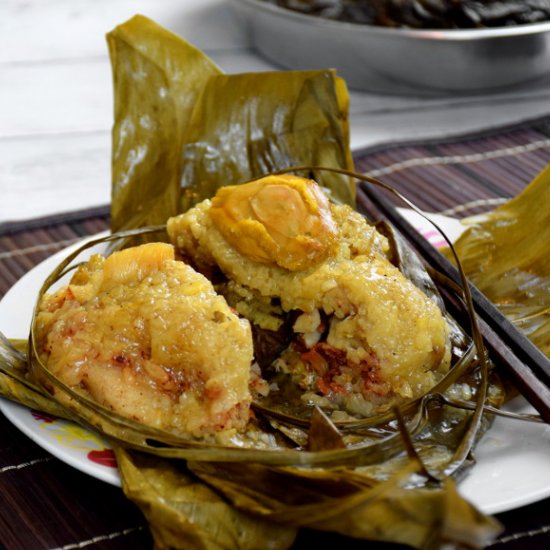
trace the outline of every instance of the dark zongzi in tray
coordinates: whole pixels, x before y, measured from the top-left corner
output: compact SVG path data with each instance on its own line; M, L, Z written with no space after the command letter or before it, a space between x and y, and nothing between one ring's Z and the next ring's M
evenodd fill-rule
M542 22L550 20L550 0L490 0L482 2L474 0L300 0L262 0L302 13L341 21L389 27L401 27L423 29L468 29L512 26Z

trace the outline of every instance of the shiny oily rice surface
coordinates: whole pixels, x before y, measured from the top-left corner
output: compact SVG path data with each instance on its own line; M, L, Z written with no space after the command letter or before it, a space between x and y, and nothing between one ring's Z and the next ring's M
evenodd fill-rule
M259 297L276 297L285 311L298 310L309 313L319 310L330 316L330 328L326 343L345 351L348 361L360 363L375 354L379 363L380 384L375 391L407 398L418 395L432 387L438 376L437 371L445 371L449 364L449 346L446 322L437 306L386 259L387 241L355 211L345 205L331 205L332 213L339 230L338 244L330 258L308 269L292 272L276 266L255 262L231 248L217 230L208 214L211 200L206 200L184 214L169 221L168 228L172 240L184 255L203 268L218 266L227 277Z
M38 350L47 368L69 386L85 392L98 402L123 415L151 426L199 436L230 428L242 427L247 423L250 398L248 386L252 349L248 321L239 319L230 309L224 299L216 294L210 282L187 265L174 259L173 247L162 242L125 249L104 260L99 254L77 271L69 286L43 298L37 320Z

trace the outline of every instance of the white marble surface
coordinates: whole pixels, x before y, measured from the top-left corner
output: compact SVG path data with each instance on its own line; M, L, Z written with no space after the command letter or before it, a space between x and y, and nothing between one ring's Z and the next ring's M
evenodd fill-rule
M204 51L228 73L277 69L254 52L245 33L225 0L0 0L0 221L23 220L59 212L106 204L110 193L110 131L112 123L112 82L104 34L136 13L144 14L177 33ZM550 74L549 78L515 90L504 90L488 95L459 95L435 98L389 96L351 91L351 148L415 138L435 137L494 127L550 113Z

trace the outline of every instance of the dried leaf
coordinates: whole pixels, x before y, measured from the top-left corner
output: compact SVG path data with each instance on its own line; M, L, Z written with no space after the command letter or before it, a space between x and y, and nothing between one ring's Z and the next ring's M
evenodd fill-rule
M138 505L147 517L154 540L156 550L170 549L193 550L254 550L261 548L276 550L289 548L296 535L296 528L280 526L238 510L230 505L217 493L199 480L187 470L184 461L165 460L149 455L115 446L114 448L122 480L122 487L127 497Z
M341 448L345 448L345 444L342 436L336 427L324 413L320 408L316 406L311 414L310 425L308 432L307 449L309 451L325 450Z
M225 75L208 57L176 35L143 16L136 16L117 27L107 35L114 81L115 122L113 128L111 225L113 231L165 223L167 219L187 209L203 198L212 196L219 186L239 183L279 168L308 163L351 168L353 163L349 147L348 94L345 82L331 70L260 73ZM350 177L334 174L315 174L318 182L331 191L335 200L355 204L355 188Z
M550 209L542 206L550 203L550 165L540 173L520 194L487 214L461 220L468 227L454 245L461 262L469 278L498 308L546 354L550 356L550 264L548 257L550 250Z
M416 548L440 548L443 543L449 541L473 548L483 548L503 529L497 521L482 514L458 494L453 481L448 478L440 488L406 488L418 466L413 461L393 472L390 479L380 482L366 474L362 476L358 471L340 470L333 471L321 470L275 469L257 465L190 463L191 470L207 483L219 490L238 508L260 516L279 524L324 531L333 531L349 537L406 544Z

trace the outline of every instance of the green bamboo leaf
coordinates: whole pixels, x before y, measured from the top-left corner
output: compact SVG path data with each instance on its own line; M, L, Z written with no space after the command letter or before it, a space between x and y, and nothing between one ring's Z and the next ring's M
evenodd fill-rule
M180 194L179 190L180 158L184 131L199 92L211 76L221 73L220 69L204 54L177 36L144 16L136 15L107 34L114 86L114 123L112 135L112 188L111 221L114 231L166 222L169 216L178 213Z
M468 277L494 304L546 354L550 356L550 263L548 259L550 248L550 209L543 207L550 202L550 166L548 166L518 195L504 204L486 214L463 219L466 229L456 243L455 248Z
M304 164L351 168L352 162L349 146L349 123L347 117L348 97L346 87L333 71L291 71L214 76L206 84L197 102L187 129L183 151L182 182L183 191L181 211L185 211L199 201L213 196L220 186L242 183L262 175L287 167ZM315 171L307 174L330 191L334 200L355 205L355 188L350 178L340 174Z
M290 547L297 533L295 528L278 525L234 508L216 492L189 472L183 462L159 459L153 456L115 446L114 448L121 477L123 490L127 497L140 507L148 520L157 550L255 550L262 547L271 550L282 550Z
M169 218L185 210L203 198L212 196L220 186L242 182L276 169L302 163L351 168L353 163L349 147L348 92L344 81L331 70L260 73L226 75L205 55L190 44L147 18L139 15L113 29L107 36L113 74L115 118L113 130L111 227L113 231L163 223ZM317 173L319 183L331 191L334 200L355 204L355 190L352 180L346 175Z
M415 548L441 548L446 541L472 548L484 548L503 528L497 521L482 514L460 496L452 480L448 478L440 487L412 489L411 480L418 468L415 462L406 462L394 471L389 479L380 482L369 475L347 470L330 471L285 469L275 469L257 465L191 463L189 467L199 477L222 493L237 507L281 525L336 532L349 537L405 544Z

